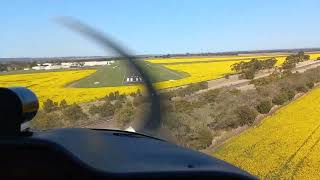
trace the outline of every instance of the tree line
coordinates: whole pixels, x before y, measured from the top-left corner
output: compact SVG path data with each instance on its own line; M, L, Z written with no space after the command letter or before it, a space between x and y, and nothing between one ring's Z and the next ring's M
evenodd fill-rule
M259 60L255 58L247 62L241 61L241 62L231 65L231 70L241 74L241 76L247 79L253 79L255 75L258 71L266 69L273 69L277 61L275 58L271 58L266 60Z
M24 61L26 62L17 61L13 61L15 62L1 62L0 65L0 72L10 71L17 70L23 70L25 68L30 68L37 65L37 62L34 61L30 62Z
M253 79L258 71L268 69L274 69L277 62L277 59L273 57L272 58L266 59L267 60L261 59L261 60L254 58L247 62L243 61L231 65L231 70L236 72L240 74L241 76L239 77L242 77L246 79ZM282 70L290 70L294 68L295 68L297 63L305 61L310 60L310 56L305 54L303 53L305 52L299 52L299 53L287 56L281 67Z

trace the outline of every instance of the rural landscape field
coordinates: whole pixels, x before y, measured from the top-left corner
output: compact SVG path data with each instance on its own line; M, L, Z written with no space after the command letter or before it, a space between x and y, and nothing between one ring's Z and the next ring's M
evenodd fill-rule
M105 1L101 0L89 1L82 0L56 1L13 1L0 1L0 33L0 160L1 164L0 179L52 179L65 179L148 179L174 178L215 179L283 179L320 180L320 71L319 0L291 1L267 1L251 0L223 1L201 0Z
M4 74L0 75L0 86L4 87L15 86L23 86L32 89L40 99L40 104L49 99L59 102L64 99L70 104L75 102L78 103L87 102L104 97L111 92L119 91L122 94L129 94L136 91L140 88L135 85L129 85L122 84L124 74L120 72L122 67L116 64L115 65L103 67L97 70L83 70L61 71L54 72L26 73L12 74L8 75ZM248 61L253 58L260 58L265 59L273 56L244 56L246 57L228 56L230 57L206 58L202 58L156 59L148 59L148 63L156 63L155 69L151 69L149 73L154 75L155 85L158 89L162 89L171 88L204 81L220 78L227 74L232 73L231 66L233 64L240 61ZM285 55L278 58L278 66L285 60ZM310 59L316 59L320 54L312 53L310 55ZM97 85L93 83L97 81L102 82ZM111 68L117 65L117 68L113 69ZM201 62L205 60L209 62ZM159 70L159 64L161 66Z
M320 149L319 140L320 94L320 89L316 86L320 81L318 64L319 53L306 53L301 56L293 54L274 58L275 69L281 68L292 58L309 57L302 65L298 63L296 69L289 69L292 74L287 75L283 72L279 74L269 74L265 77L251 80L254 88L239 90L229 87L218 89L204 85L208 81L230 81L225 77L229 74L237 76L237 72L231 68L236 64L262 62L272 60L273 56L248 56L244 58L235 56L211 58L166 58L148 59L140 62L148 74L152 75L152 80L158 89L166 89L163 100L167 107L163 113L164 128L171 133L170 139L174 142L187 147L199 150L235 165L261 178L272 179L276 178L285 179L299 178L317 179L320 173L317 167L320 165L316 154ZM88 108L86 103L96 102L104 105L94 105L84 112L90 114L95 118L86 121L93 122L111 114L100 114L112 106L111 92L133 96L133 107L130 112L138 109L143 102L139 95L129 95L143 89L140 84L125 84L125 77L131 71L117 60L114 64L91 69L79 70L69 70L50 72L29 73L2 75L0 77L1 86L24 86L33 90L39 98L46 113L53 115L46 118L42 112L36 120L35 127L45 128L64 126L68 127L75 123L60 115L58 104L65 99L67 104L80 103L84 109ZM114 109L115 124L120 127L126 127L134 117L127 114L129 105L121 105L120 110ZM57 102L57 110L48 110L47 99ZM54 115L64 120L53 123ZM78 116L83 119L75 124L85 123L87 117ZM102 128L104 123L99 120L100 124L93 126ZM179 100L170 100L170 97L179 97ZM228 104L232 104L227 111L224 107ZM121 102L115 97L116 103ZM286 99L282 97L285 91ZM124 100L125 104L131 100ZM185 88L174 89L180 86ZM271 111L272 107L278 109ZM123 119L129 117L130 121ZM233 131L237 132L230 136ZM110 100L105 100L106 96ZM111 127L109 122L107 127Z
M140 60L140 64L150 77L156 88L160 90L166 89L161 96L165 108L162 112L163 117L163 128L167 131L166 139L183 146L202 151L239 167L260 178L267 179L316 179L320 176L318 152L320 148L320 118L320 84L320 53L302 53L297 54L289 54L285 56L255 56L203 57L161 58ZM112 64L92 68L45 71L33 71L3 72L0 76L0 87L24 86L35 92L39 99L41 109L33 122L32 127L40 129L47 129L61 127L125 128L137 119L136 111L146 102L139 92L143 91L143 86L139 83L127 84L126 79L132 71L123 61L116 61ZM247 77L246 71L251 69L256 66L252 77ZM226 87L211 86L209 82L215 85L226 82ZM264 68L266 62L273 62L272 66ZM232 86L238 82L243 82L238 86ZM238 65L245 70L237 70ZM291 61L295 63L292 67Z
M318 152L320 148L319 120L320 114L320 53L316 52L307 53L300 52L277 56L272 54L262 56L194 57L164 58L149 58L138 62L148 75L158 90L165 90L160 92L162 103L162 127L167 133L164 137L168 140L186 147L199 150L237 166L260 178L267 179L316 179L320 176ZM32 123L32 127L36 129L47 129L63 127L113 128L122 129L133 126L136 120L144 109L140 109L148 102L141 93L144 89L141 83L130 82L137 77L134 71L127 66L124 61L116 61L112 64L90 68L63 69L47 71L17 71L3 72L0 76L0 87L24 86L37 93L40 103L40 110Z

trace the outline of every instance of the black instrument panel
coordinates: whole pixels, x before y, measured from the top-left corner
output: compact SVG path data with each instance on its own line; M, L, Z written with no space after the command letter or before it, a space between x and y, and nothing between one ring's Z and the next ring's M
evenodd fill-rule
M27 136L1 138L0 142L1 162L3 162L0 166L3 171L2 175L6 175L12 177L20 176L57 177L78 177L82 178L87 177L100 179L109 178L170 178L219 177L224 177L244 179L255 179L251 175L225 162L199 152L183 148L159 139L135 133L121 131L111 130L75 129L59 129L40 132L36 132L31 135Z

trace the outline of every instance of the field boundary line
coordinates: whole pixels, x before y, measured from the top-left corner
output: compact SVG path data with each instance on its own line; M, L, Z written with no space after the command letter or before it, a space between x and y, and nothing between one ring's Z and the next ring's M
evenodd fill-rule
M281 168L277 168L277 171L276 170L275 175L280 176L281 176L288 167L290 163L291 163L293 159L300 151L311 139L312 137L317 131L320 127L320 124L318 124L316 128L311 132L303 142L295 152L291 155L289 157L284 163L284 164L279 167ZM266 175L268 178L269 173ZM273 174L273 171L269 172ZM278 173L276 172L278 171Z
M295 178L293 177L297 175L296 174L299 170L303 164L305 160L309 155L309 154L313 152L315 146L319 144L320 140L320 136L317 140L312 146L309 150L304 156L297 164L293 169L291 178Z

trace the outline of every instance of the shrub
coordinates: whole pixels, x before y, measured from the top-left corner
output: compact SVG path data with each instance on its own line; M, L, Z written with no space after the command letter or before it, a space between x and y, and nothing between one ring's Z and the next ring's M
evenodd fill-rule
M253 123L257 115L256 111L252 108L248 106L244 105L246 106L241 106L236 109L236 115L238 116L239 120L239 124L242 125L249 124L249 125Z
M304 93L308 91L308 88L306 86L302 85L299 86L295 89L299 92L304 92Z
M277 61L277 59L273 57L272 58L265 60L263 60L261 61L262 65L262 69L270 69L274 67Z
M88 119L87 113L86 115L82 110L82 108L78 105L74 103L74 104L71 105L64 109L63 110L62 112L64 117L68 120L71 121L77 121L81 120Z
M117 100L121 100L121 101L125 99L126 98L125 94L122 94L120 95L119 91L115 91L115 92L108 93L110 94L105 96L105 100L110 101Z
M49 113L58 109L58 104L57 102L53 102L51 99L47 99L43 104L43 110L48 113Z
M264 100L262 101L258 104L256 108L258 112L262 114L266 114L270 112L268 111L270 111L272 107L272 103L268 100Z
M190 112L195 108L192 105L192 103L185 100L177 100L179 101L174 101L174 105L175 111L180 112Z
M232 115L228 113L222 112L222 113L215 116L213 116L214 121L210 122L208 125L209 128L217 130L222 129L236 128L236 127L240 126L240 122L236 115Z
M169 91L161 93L160 94L161 101L162 99L166 100L164 99L171 100L174 96L175 98L176 94L175 91Z
M111 93L109 93L108 97L107 95L108 99L108 100L113 101L111 100L115 100L115 95L112 91Z
M41 130L54 128L58 128L64 127L64 123L62 119L59 114L60 113L54 112L48 113L41 111L40 110L31 122L31 127L37 129Z
M134 103L132 104L136 107L140 105L149 101L148 97L144 96L135 96L132 103Z
M92 105L89 109L89 113L92 115L98 114L99 112L99 107L95 105Z
M270 97L274 95L272 94L275 94L278 90L279 89L275 89L273 86L269 85L271 86L260 86L256 87L256 89L258 93L261 97Z
M115 91L114 93L115 99L113 100L115 100L119 99L120 95L119 91Z
M114 115L115 109L115 108L111 103L110 101L106 101L101 105L100 106L92 105L89 109L89 113L92 115L98 114L101 117L105 117Z
M268 76L252 80L251 81L250 83L255 85L256 86L262 86L267 85L274 82L279 80L280 78L280 73L277 73L275 72L273 73Z
M60 102L59 107L62 108L66 108L68 105L65 99L64 99Z
M236 63L232 65L231 66L231 70L238 72L243 72L249 70L253 70L253 72L255 72L259 70L268 68L272 66L273 67L276 62L276 59L269 59L268 61L264 61L254 58L247 62L242 62Z
M283 69L291 69L296 67L296 66L295 62L289 60L285 60L282 66Z
M306 77L310 80L309 81L316 83L320 81L320 69L318 66L317 68L309 69L305 72Z
M118 100L118 101L115 102L114 106L115 110L118 109L120 109L122 106L122 102Z
M312 89L314 87L314 83L313 82L309 82L305 85L310 89Z
M291 55L287 57L282 66L283 69L291 69L295 67L296 65L296 63L306 61L304 60L309 60L310 58L310 56L309 55L305 55L304 52L300 52L297 54Z
M244 71L243 75L245 79L254 79L255 74L255 70L254 69L251 69Z
M295 92L295 91L289 88L283 88L281 91L286 94L288 100L292 100L294 97L296 93Z
M220 90L218 89L213 89L215 90L210 90L206 92L205 92L201 95L201 99L206 102L211 103L215 102L215 101L217 98L219 94Z
M195 92L203 89L207 89L208 87L208 83L206 82L199 82L201 83L196 83L188 85L187 87L178 89L176 92L177 95L181 97L188 95L189 95Z
M131 106L126 106L128 105L124 106L120 109L115 112L114 118L118 126L118 127L123 128L128 125L128 124L134 120L134 108Z
M115 109L115 108L110 102L106 101L105 103L101 105L98 109L99 109L99 115L102 117L110 116L114 115Z
M259 60L255 58L248 62L241 62L231 65L231 70L241 73L241 77L244 78L249 79L253 79L256 72L263 69L269 69L273 68L277 61L275 58L271 58L266 60Z
M193 135L193 140L190 145L192 148L197 149L204 149L211 145L213 137L212 138L212 134L209 128L205 127L202 127L197 130L196 131Z
M124 102L126 99L126 95L125 94L121 94L120 96L119 94L118 101Z
M138 89L136 94L139 96L142 96L141 90L139 89Z
M174 113L165 113L163 117L163 126L170 129L177 129L182 126L180 121L181 121L184 119L180 117L181 114L173 112Z
M285 103L288 99L287 95L284 93L281 93L277 94L277 95L273 97L272 102L273 103L277 105L281 105Z
M261 86L266 85L270 83L271 83L269 76L261 78L251 80L250 83L250 84L254 84L256 86Z

